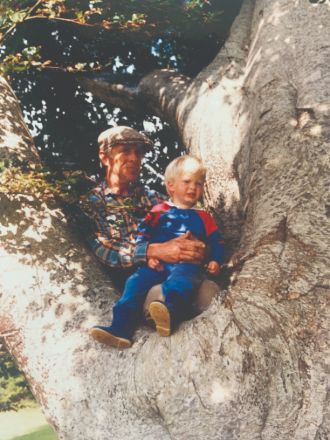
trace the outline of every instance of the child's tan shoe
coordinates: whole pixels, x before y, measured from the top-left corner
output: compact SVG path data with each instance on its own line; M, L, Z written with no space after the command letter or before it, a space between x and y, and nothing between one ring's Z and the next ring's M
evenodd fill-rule
M158 301L154 301L150 303L148 310L152 320L155 322L157 333L161 336L170 336L171 332L171 318L170 313L165 303Z
M96 326L92 328L91 328L89 332L89 333L93 338L99 342L107 345L110 346L121 349L128 348L132 345L132 341L129 341L131 340L116 336L112 333L110 331L106 330L106 327Z

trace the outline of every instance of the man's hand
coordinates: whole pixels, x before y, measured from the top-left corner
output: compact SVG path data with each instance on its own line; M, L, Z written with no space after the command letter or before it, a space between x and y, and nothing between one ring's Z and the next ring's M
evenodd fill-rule
M207 270L210 274L214 275L218 275L220 271L221 267L216 261L210 261L207 266Z
M182 236L164 243L157 243L149 244L147 251L147 259L154 258L168 263L173 263L188 262L197 264L201 263L205 256L206 246L202 241L198 240L188 231Z
M147 262L147 263L150 268L160 272L164 270L164 266L162 265L158 259L154 258L149 258Z
M109 239L105 237L104 237L99 234L97 234L98 239L101 244L105 247L110 248L112 248L113 242L114 241Z

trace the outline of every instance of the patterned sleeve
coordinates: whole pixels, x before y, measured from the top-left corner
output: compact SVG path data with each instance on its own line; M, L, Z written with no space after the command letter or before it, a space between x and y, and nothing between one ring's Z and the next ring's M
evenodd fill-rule
M136 243L128 241L108 240L102 243L97 237L88 241L92 250L98 259L107 266L119 268L127 268L146 262L146 256L148 244L147 242L137 245Z
M82 199L82 208L85 213L95 225L94 231L87 239L89 246L98 259L107 266L119 268L128 268L146 261L146 253L148 243L137 245L134 239L124 238L115 233L107 219L102 198L97 192L92 191ZM117 213L115 221L121 221Z
M139 225L137 229L137 233L136 242L137 244L141 244L150 241L154 228L157 223L159 217L159 213L157 212L150 211Z

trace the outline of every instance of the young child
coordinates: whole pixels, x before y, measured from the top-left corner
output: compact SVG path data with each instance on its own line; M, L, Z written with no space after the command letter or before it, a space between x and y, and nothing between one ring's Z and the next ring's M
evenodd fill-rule
M145 266L140 267L126 282L123 294L113 309L113 321L110 327L99 326L93 327L90 332L91 336L100 342L119 348L129 348L132 343L132 338L143 312L143 305L148 291L155 285L161 283L165 302L155 301L150 303L149 309L150 317L155 323L158 334L162 336L169 336L174 328L184 319L184 313L193 303L196 291L203 279L201 265L189 263L169 264L150 258ZM209 251L207 267L207 271L214 275L219 273L223 256L223 240L211 215L203 210L195 208L195 205L202 196L206 172L200 160L194 157L186 155L178 157L167 166L165 173L165 183L167 191L171 197L170 201L155 205L138 228L137 242L160 243L167 241L182 235L189 231L192 235L206 243Z

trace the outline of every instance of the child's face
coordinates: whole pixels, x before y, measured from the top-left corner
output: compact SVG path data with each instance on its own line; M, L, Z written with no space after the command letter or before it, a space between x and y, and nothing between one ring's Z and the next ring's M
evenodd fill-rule
M197 174L193 174L186 172L182 172L173 180L168 182L167 186L172 198L173 202L178 206L182 208L192 208L201 197L203 193L204 179L203 175Z

